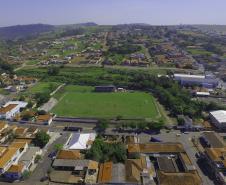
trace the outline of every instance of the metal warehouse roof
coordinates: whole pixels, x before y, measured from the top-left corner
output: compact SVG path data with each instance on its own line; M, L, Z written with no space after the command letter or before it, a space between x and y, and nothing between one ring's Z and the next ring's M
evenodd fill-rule
M213 111L209 113L220 123L226 123L226 111L222 110L216 110L218 111Z
M196 78L197 80L197 78L201 79L205 79L205 76L203 75L196 75L182 74L174 74L174 77L185 78Z

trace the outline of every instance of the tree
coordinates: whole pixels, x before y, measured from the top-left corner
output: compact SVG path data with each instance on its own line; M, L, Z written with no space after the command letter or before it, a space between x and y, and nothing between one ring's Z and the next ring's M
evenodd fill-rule
M104 119L99 120L99 123L97 125L97 131L103 133L101 132L105 132L105 130L109 127L108 120Z
M52 67L54 66L48 68L48 73L47 71L48 75L53 76L55 76L59 73L60 69L59 67Z
M39 93L37 93L35 94L35 98L37 102L38 106L39 106L47 102L49 102L47 101L51 98L50 97L49 93L43 92Z
M185 121L184 122L184 118L180 117L177 118L178 124L179 125L184 125Z
M141 122L137 124L138 129L144 130L147 126L147 123L145 122Z
M25 170L22 174L22 179L25 180L29 178L31 174L31 172L27 170Z
M38 147L42 148L48 143L50 139L50 135L48 134L44 131L39 131L38 134L37 132L33 141L35 145L36 146L40 146Z
M126 159L126 150L125 146L121 143L111 143L103 142L105 141L101 138L97 138L94 142L90 150L88 152L87 150L86 156L85 154L86 159L90 159L95 160L101 162L112 161L116 163L119 162L124 162Z
M55 150L58 151L62 150L63 148L63 144L55 144L54 147Z
M42 156L41 158L41 155L36 155L34 162L36 163L40 162L38 161L41 160Z

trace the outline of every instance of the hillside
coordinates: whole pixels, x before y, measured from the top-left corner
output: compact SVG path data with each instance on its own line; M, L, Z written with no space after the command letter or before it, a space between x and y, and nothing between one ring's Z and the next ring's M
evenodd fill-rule
M14 39L23 38L31 36L33 36L37 35L41 33L52 31L55 29L55 26L42 24L32 24L30 25L20 25L5 27L1 27L0 30L0 38L3 39Z

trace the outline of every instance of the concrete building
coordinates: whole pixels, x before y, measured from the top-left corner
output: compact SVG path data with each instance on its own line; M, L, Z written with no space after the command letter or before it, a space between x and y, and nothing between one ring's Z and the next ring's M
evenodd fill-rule
M26 107L28 103L27 102L19 101L9 101L9 102L4 105L4 106L0 108L0 119L4 119L11 120L18 114L20 113L21 109Z
M210 75L197 75L181 74L174 74L174 79L180 83L182 85L196 85L201 86L207 88L215 88L217 87L219 82L214 76Z
M213 111L209 113L211 121L214 125L215 126L219 129L226 129L226 111L222 110L216 110L218 111Z
M117 90L115 86L114 85L111 85L107 86L96 86L95 88L95 92L116 92Z

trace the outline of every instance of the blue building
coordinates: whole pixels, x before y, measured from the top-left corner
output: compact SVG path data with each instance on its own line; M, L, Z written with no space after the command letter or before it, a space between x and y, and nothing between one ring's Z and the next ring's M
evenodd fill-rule
M212 75L197 75L181 74L174 74L174 79L180 83L180 84L184 86L185 85L196 85L201 86L207 88L215 88L217 87L219 83L218 79L217 79Z

